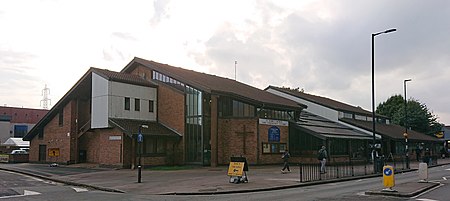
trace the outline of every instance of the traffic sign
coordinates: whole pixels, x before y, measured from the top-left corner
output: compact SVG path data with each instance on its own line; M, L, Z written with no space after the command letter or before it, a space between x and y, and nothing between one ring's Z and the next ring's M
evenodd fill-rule
M383 182L385 187L390 188L395 186L394 174L394 170L392 166L388 166L388 165L383 167Z
M137 139L138 143L142 143L143 141L143 137L142 133L139 133Z

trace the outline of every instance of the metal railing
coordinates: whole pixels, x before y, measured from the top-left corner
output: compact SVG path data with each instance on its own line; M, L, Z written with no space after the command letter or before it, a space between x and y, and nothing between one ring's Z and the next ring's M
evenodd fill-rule
M313 164L303 163L299 163L299 182L308 182L315 181L336 179L348 177L361 176L375 174L381 174L384 165L389 165L393 167L396 172L398 171L407 170L406 160L405 156L400 158L387 160L383 158L379 158L374 161L354 161L350 160L347 162L327 162L325 169L325 173L320 173L321 166L319 162ZM431 162L427 165L436 165L437 163L438 156L431 156ZM377 163L374 166L373 162Z

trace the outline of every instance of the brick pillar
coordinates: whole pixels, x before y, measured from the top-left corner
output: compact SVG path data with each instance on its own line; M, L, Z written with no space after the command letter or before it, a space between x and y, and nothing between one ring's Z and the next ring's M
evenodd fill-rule
M211 167L216 167L218 164L218 96L216 95L211 95L211 138L210 136L211 142Z

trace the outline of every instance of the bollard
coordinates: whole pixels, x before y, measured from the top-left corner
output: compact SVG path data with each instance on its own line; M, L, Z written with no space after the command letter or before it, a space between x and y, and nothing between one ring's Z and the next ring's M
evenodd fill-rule
M427 181L428 177L428 167L427 163L419 163L419 169L418 171L420 180L418 181L421 182L429 182Z
M389 166L387 165L383 167L383 183L386 188L381 191L392 192L397 192L397 191L391 188L395 186L394 171L394 170L392 166Z

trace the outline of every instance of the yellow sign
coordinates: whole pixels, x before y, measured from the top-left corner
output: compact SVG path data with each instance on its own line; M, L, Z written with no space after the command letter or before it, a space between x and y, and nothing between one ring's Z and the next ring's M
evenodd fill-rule
M243 174L244 162L230 162L228 172L228 176L242 176Z
M383 182L385 187L390 188L395 186L394 174L394 170L392 166L384 166L383 169Z
M59 148L52 148L48 149L48 156L52 156L50 157L54 156L56 157L60 155L60 151Z
M443 138L444 137L444 133L442 131L437 133L434 135L438 138Z
M0 154L0 163L8 163L9 159L9 155L5 154Z

